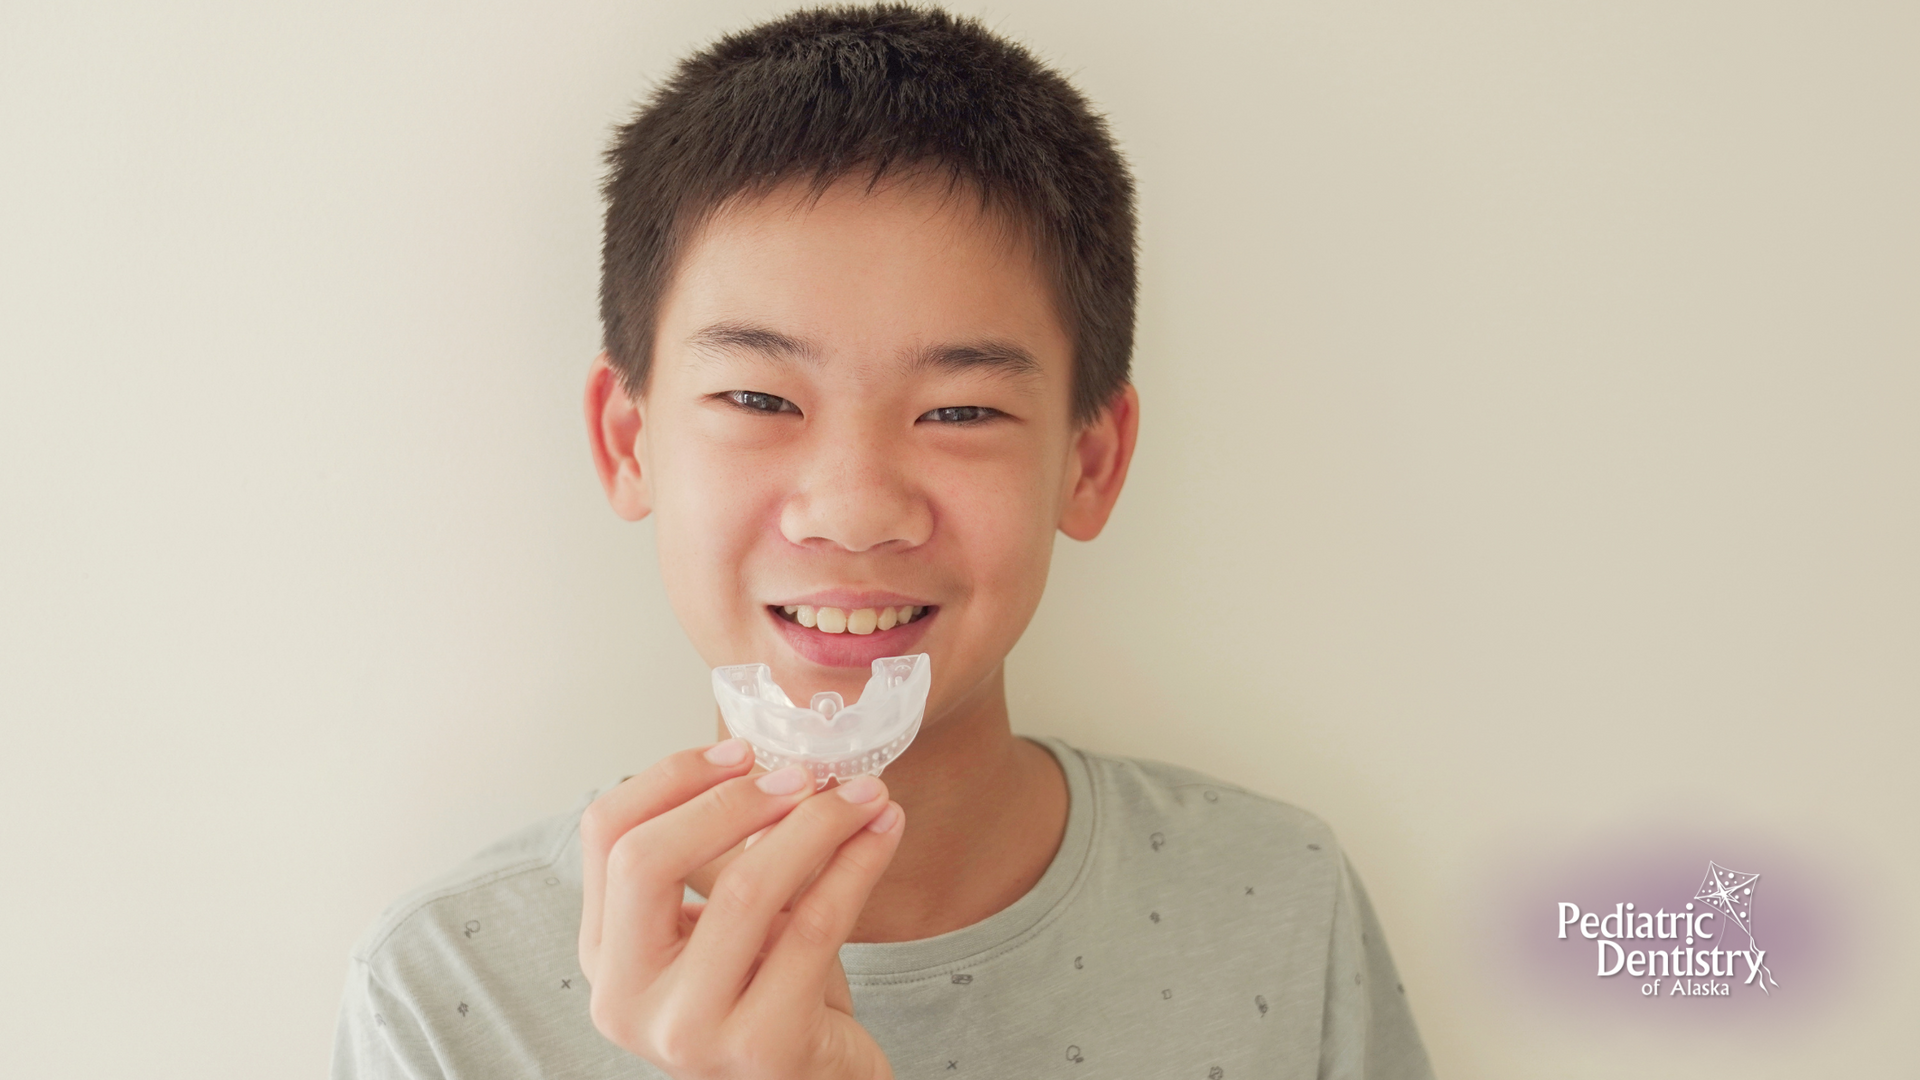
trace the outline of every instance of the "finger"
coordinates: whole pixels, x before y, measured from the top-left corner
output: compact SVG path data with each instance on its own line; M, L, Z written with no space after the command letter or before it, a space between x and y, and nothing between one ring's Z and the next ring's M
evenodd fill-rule
M582 853L583 903L579 948L583 974L593 980L592 955L600 943L607 856L615 842L633 827L689 800L723 780L743 774L752 767L752 752L743 740L729 739L714 745L675 753L597 798L582 815L580 830Z
M805 769L791 766L772 773L727 780L627 831L608 852L600 953L603 983L614 993L644 989L677 954L684 940L680 925L686 876L740 843L744 836L784 818L811 793L812 785ZM711 897L697 922L706 923L714 917Z
M731 1009L745 985L749 970L766 943L775 917L839 847L889 807L884 785L875 777L858 777L835 790L808 798L776 825L750 850L737 857L716 879L702 917L679 960L690 992L700 997L708 1008Z
M785 929L773 943L749 990L747 1008L792 999L795 994L820 994L825 987L829 1006L841 999L850 1013L851 999L840 964L839 949L846 942L873 889L891 861L904 830L904 813L895 803L890 805L842 845L815 879L794 902Z
M849 1016L853 1015L853 1004L849 984L837 951L828 976L824 997L826 1006Z

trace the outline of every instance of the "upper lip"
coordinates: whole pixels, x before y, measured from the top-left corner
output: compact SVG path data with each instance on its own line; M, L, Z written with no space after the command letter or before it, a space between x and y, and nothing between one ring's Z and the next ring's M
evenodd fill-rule
M779 607L791 606L832 607L847 610L858 610L864 608L897 607L904 605L919 607L932 606L928 601L903 594L883 591L863 591L839 589L828 589L792 598L776 601L769 605Z

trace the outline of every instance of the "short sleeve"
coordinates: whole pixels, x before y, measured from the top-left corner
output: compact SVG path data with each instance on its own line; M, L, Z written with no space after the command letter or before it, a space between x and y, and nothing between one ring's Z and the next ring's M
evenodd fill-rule
M352 960L338 1015L331 1065L331 1080L438 1080L444 1075L425 1031L411 1007L380 984L369 965L358 957Z
M1383 934L1362 883L1344 857L1330 941L1320 1072L1321 1080L1431 1080L1433 1074Z

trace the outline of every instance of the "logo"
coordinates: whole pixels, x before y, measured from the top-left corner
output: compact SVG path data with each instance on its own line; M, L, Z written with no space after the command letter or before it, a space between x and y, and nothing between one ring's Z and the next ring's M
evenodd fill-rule
M1584 910L1574 901L1557 902L1557 940L1593 942L1594 978L1612 981L1623 974L1638 984L1640 996L1665 997L1731 997L1738 986L1743 993L1754 987L1769 997L1779 985L1772 973L1767 950L1760 946L1754 932L1754 891L1761 875L1733 870L1710 861L1704 880L1691 898L1679 903L1646 905L1642 899L1616 901L1611 911Z
M1544 833L1488 866L1477 887L1487 899L1467 924L1487 948L1485 992L1507 995L1520 1007L1538 1010L1541 1018L1673 1032L1778 1031L1845 1013L1867 1001L1867 933L1880 924L1884 892L1862 887L1842 840L1812 851L1744 830L1695 831L1683 821L1582 835Z

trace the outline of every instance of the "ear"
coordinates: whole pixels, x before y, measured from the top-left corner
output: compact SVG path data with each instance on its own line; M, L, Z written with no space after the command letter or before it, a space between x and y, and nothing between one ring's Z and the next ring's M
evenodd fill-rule
M1137 440L1139 407L1136 389L1129 383L1113 396L1104 411L1077 432L1069 457L1059 528L1067 537L1082 541L1092 540L1103 530L1122 489Z
M610 356L604 351L594 358L588 374L583 405L590 447L600 481L614 512L627 521L638 521L650 514L652 498L649 468L644 467L641 440L644 418L639 403L628 395L617 372L610 365Z

